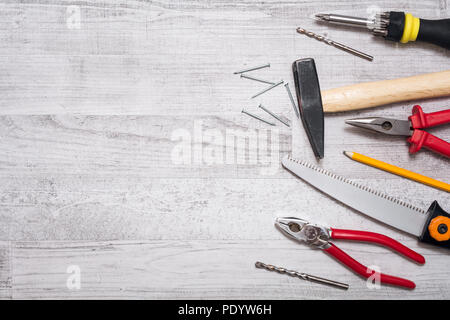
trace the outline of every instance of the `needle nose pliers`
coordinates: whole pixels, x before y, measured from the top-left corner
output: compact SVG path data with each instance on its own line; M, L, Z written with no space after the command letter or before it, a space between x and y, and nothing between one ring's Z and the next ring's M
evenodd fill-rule
M366 278L373 276L375 272L355 260L331 242L330 239L341 239L368 242L380 244L390 248L411 259L420 264L425 264L425 258L421 255L405 246L393 239L377 233L362 231L338 229L312 224L305 220L299 218L289 217L284 218L277 218L275 224L281 231L289 237L301 242L305 242L314 247L321 249L362 276ZM409 280L385 274L379 273L380 282L411 289L415 289L415 283Z
M444 124L450 123L450 109L445 110L432 113L424 113L419 105L415 105L412 110L412 115L406 120L400 120L381 117L373 117L352 119L346 120L347 124L379 132L390 135L399 135L410 136L407 140L410 144L409 152L414 153L418 151L423 147L450 158L450 143L447 142L421 129L428 128Z

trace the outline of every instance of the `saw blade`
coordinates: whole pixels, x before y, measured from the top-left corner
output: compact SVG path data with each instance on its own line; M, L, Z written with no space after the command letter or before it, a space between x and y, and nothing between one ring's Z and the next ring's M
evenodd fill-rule
M374 191L367 187L356 183L334 174L328 171L303 161L295 159L288 155L282 159L282 165L287 169L313 186L350 207L362 213L396 228L419 237L422 233L424 227L427 220L427 215L425 211L410 204L378 191Z

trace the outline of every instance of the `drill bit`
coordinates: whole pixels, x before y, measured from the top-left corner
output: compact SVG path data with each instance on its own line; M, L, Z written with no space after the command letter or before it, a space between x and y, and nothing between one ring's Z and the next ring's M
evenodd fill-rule
M340 43L327 38L321 35L316 34L299 27L297 30L298 33L307 35L309 37L313 38L317 40L344 51L365 59L371 61L373 60L373 56L369 55L357 50Z
M279 273L288 275L292 277L296 277L300 279L318 283L333 286L338 288L347 290L350 285L342 283L322 278L303 273L298 272L293 270L289 270L284 268L275 266L257 261L254 266L257 268L265 269L269 271L274 271Z

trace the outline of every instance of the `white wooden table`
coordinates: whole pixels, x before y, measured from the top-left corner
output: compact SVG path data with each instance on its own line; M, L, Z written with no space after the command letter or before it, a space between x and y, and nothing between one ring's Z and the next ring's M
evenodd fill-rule
M450 69L450 52L427 44L399 45L374 38L368 32L317 24L310 17L319 11L365 16L378 9L411 11L424 18L450 17L449 0L402 1L394 8L391 1L199 1L36 1L30 2L0 1L0 298L140 298L373 299L450 299L449 252L419 244L415 239L353 211L285 172L278 164L281 156L292 151L295 157L315 161L303 128L294 123L292 130L280 125L270 131L272 150L270 157L271 169L265 159L248 157L224 159L232 151L226 149L226 134L267 134L268 126L241 114L242 107L264 116L256 107L261 102L273 111L294 119L287 93L282 86L254 100L248 99L265 85L240 78L232 72L245 67L270 62L272 67L251 74L274 81L282 79L292 84L291 63L297 58L314 57L322 90L365 81L388 79ZM318 165L427 209L435 198L449 211L449 194L355 163L341 154L343 150L355 151L450 182L449 160L424 150L410 157L404 138L380 136L344 126L344 119L375 114L407 118L413 105L419 102L427 112L449 107L449 98L415 101L351 113L326 116L326 157ZM323 253L290 241L273 227L274 217L293 215L335 227L369 230L389 235L424 254L428 262L421 267L384 248L366 244L338 241L342 248L364 264L380 266L383 272L412 279L418 286L413 292L384 286L379 289L367 289L366 282ZM254 263L259 260L351 284L348 292L256 269ZM294 32L299 25L374 55L371 63ZM236 154L268 151L264 145L233 148ZM449 126L432 130L441 137L450 140ZM192 152L180 158L178 151Z

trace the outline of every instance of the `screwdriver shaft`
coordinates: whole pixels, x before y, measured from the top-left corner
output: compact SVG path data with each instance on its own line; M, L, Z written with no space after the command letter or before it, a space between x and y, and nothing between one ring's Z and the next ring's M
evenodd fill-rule
M349 285L335 281L315 276L303 273L298 272L293 270L289 270L284 268L262 263L262 262L257 261L254 267L269 270L267 271L272 271L288 275L292 277L296 277L300 279L318 283L333 286L337 288L348 290Z
M334 24L365 28L371 31L375 35L386 37L388 33L388 27L390 23L390 12L382 12L377 14L372 18L364 18L349 16L334 14L328 14L320 13L315 15L315 18L319 21Z
M375 19L370 19L350 16L334 14L325 14L321 13L315 15L315 18L321 21L330 23L350 26L354 26L363 28L372 29L375 23Z

